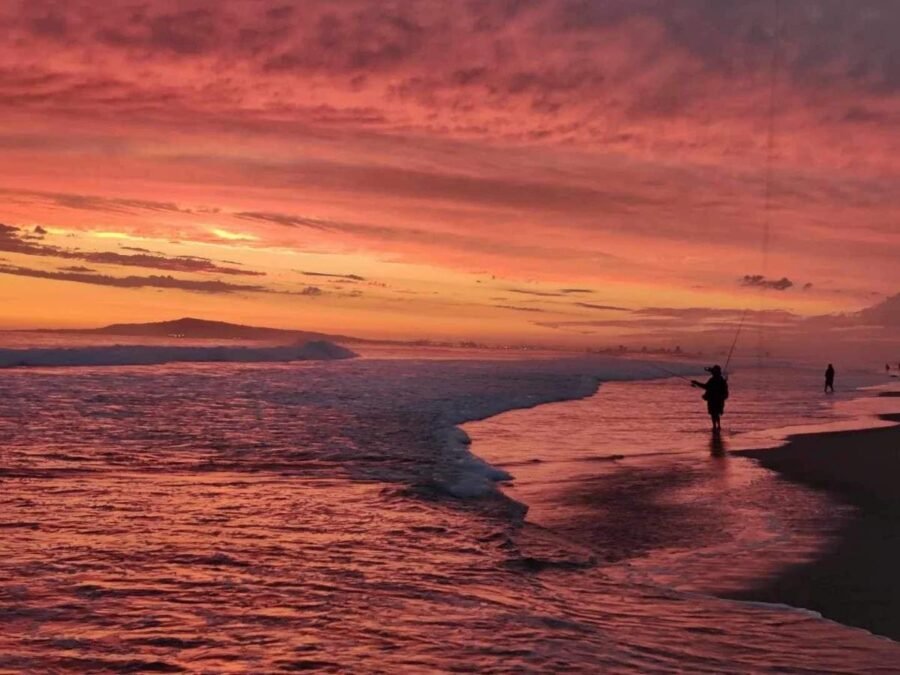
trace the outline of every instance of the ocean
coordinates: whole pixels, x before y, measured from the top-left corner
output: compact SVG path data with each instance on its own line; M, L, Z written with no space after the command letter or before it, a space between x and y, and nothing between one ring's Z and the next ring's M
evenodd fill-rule
M306 361L283 362L284 354L214 363L171 362L125 367L95 351L86 366L70 351L66 366L0 369L0 672L285 672L306 669L340 672L464 671L699 672L896 672L898 644L800 609L727 599L730 594L821 550L852 510L813 491L788 483L727 450L776 445L786 432L813 425L869 425L880 403L864 388L884 380L878 373L837 373L838 394L823 396L819 368L734 366L721 446L711 442L700 392L651 363L609 358L497 358L489 353L419 359L413 352L335 361L327 350ZM665 370L699 377L697 365L668 363Z

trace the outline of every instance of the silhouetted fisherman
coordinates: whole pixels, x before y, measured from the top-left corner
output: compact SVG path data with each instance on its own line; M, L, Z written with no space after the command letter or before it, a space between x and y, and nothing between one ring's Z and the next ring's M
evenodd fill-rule
M724 411L725 402L729 396L727 380L723 376L721 366L715 365L706 369L712 375L705 384L695 380L691 380L692 386L700 387L705 390L703 398L707 403L707 409L712 421L712 429L715 434L721 430L720 422L720 418Z
M834 383L835 371L833 366L830 362L825 372L825 384L824 388L825 394L829 392L834 393Z

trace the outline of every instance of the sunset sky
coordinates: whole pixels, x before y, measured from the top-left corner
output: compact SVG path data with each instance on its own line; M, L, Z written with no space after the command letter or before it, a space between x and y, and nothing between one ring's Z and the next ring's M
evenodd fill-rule
M846 335L863 326L900 327L900 198L900 3L893 0L458 0L282 0L0 1L0 328L86 326L187 316L387 338L470 339L592 345L638 340L663 344L697 335L727 335L747 307L756 325L820 327Z

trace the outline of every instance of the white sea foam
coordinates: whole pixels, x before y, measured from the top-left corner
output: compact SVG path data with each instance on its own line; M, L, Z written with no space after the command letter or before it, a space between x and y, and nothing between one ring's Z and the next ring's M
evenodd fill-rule
M602 382L617 380L643 380L697 373L702 367L689 363L669 363L663 368L654 362L597 357L556 362L552 377L549 373L538 390L527 388L507 391L501 396L469 397L445 409L439 440L442 450L441 474L435 477L437 485L447 493L459 499L470 499L484 497L496 492L498 483L514 479L511 474L490 464L470 452L471 439L464 430L455 425L492 416L505 411L520 408L528 408L543 404L584 398L593 395ZM541 367L533 363L532 368L539 371Z
M57 348L0 349L0 368L25 367L123 366L136 365L155 365L176 362L233 362L237 363L284 362L315 360L332 360L352 358L358 356L349 349L328 341L313 341L302 344L266 347L232 346L169 346L123 345Z
M446 485L447 492L460 499L481 497L487 495L495 489L495 483L511 480L513 476L507 472L492 465L468 452L464 444L458 447L458 455L451 467L452 477L452 482ZM462 431L455 427L455 431Z

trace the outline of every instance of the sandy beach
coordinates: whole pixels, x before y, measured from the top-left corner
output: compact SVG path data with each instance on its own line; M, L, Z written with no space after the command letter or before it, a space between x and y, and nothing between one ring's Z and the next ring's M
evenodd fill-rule
M739 452L793 481L828 492L835 497L858 508L858 516L848 522L834 546L815 562L790 568L777 579L751 591L732 596L739 599L781 603L813 610L830 619L895 639L900 639L900 578L900 492L897 488L897 478L900 473L900 425L884 428L793 436L783 447ZM900 422L900 414L881 416L886 420ZM899 396L895 392L883 396Z

